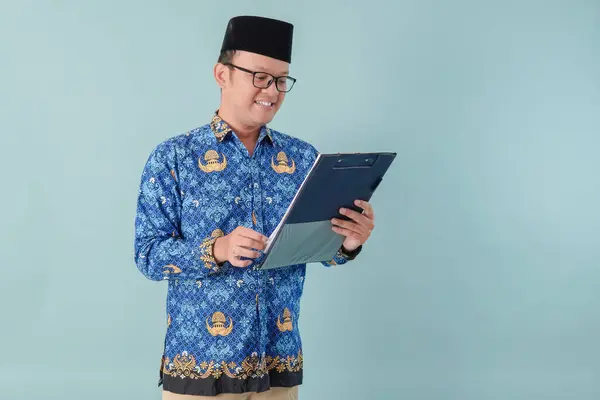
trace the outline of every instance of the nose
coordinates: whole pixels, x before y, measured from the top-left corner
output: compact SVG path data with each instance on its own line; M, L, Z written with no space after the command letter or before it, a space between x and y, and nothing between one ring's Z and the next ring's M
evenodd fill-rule
M276 81L273 81L269 87L263 90L268 94L270 98L276 98L279 94L279 93L276 87Z

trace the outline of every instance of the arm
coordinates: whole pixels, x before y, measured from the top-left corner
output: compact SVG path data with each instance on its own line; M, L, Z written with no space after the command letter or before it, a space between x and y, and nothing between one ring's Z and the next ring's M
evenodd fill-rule
M168 141L158 146L151 154L143 170L139 191L135 224L135 240L134 245L136 266L144 276L151 280L157 281L174 278L183 279L199 279L222 271L222 267L216 264L213 254L213 243L218 238L207 234L205 239L199 242L183 237L180 228L180 219L182 202L179 185L176 178L177 164L175 150Z

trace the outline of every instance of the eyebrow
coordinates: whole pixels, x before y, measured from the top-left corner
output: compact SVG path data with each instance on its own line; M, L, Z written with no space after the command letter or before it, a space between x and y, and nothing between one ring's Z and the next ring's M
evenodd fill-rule
M270 72L267 69L261 66L257 66L255 70L265 72ZM289 70L285 70L281 72L278 74L274 74L276 75L283 76L287 76L289 74Z

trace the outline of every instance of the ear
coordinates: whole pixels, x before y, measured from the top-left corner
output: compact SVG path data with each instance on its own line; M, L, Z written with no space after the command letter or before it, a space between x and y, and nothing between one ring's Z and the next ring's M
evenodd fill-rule
M229 68L221 63L217 63L214 67L214 71L213 71L215 79L218 85L221 89L224 89L227 85L229 81Z

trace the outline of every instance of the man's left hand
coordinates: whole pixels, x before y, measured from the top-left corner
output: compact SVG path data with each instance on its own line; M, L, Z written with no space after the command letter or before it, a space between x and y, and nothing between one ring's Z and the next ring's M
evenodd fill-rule
M342 245L345 250L352 251L364 244L370 236L375 224L375 215L372 206L367 202L360 200L356 200L355 204L364 210L362 214L350 209L341 208L339 213L351 219L347 221L336 218L332 218L333 231L346 237Z

